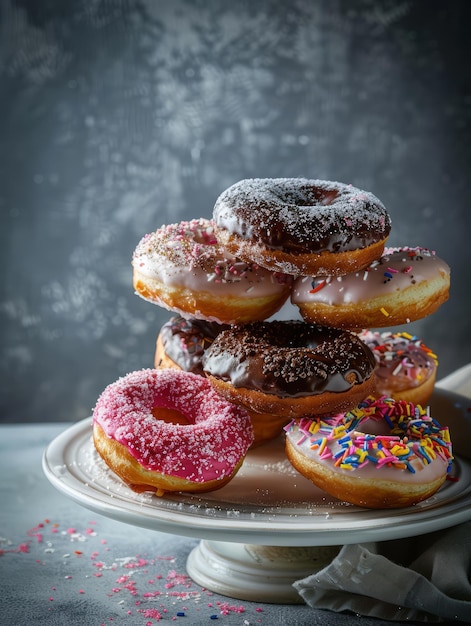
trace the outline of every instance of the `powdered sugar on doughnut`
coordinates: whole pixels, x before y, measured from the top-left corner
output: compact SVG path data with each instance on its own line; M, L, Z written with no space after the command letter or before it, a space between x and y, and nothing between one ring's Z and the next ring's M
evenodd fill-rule
M170 476L174 476L198 483L221 479L230 476L247 451L253 440L253 432L250 420L245 411L221 398L203 377L178 370L160 370L144 369L126 375L107 387L99 398L93 413L93 420L100 425L107 435L126 447L130 454L146 469ZM189 421L188 425L168 423L153 416L152 411L157 407L177 410Z
M300 178L276 178L272 179L245 179L231 186L220 195L215 204L213 215L216 226L226 229L244 239L260 242L274 249L281 249L295 253L316 252L339 252L359 249L387 238L391 225L390 217L381 201L371 193L339 182Z

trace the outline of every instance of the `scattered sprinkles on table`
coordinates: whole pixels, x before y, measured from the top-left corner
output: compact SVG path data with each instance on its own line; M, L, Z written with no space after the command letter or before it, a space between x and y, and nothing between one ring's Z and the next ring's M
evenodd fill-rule
M25 532L25 537L18 542L0 537L0 556L3 572L7 573L9 559L28 559L27 567L42 567L53 560L63 573L52 586L44 582L44 601L47 611L55 611L59 613L64 610L64 603L70 604L71 589L78 596L96 598L98 578L101 588L105 587L103 599L109 607L108 613L102 616L98 626L106 624L128 624L130 616L134 616L133 624L140 623L144 626L152 626L162 621L182 621L189 625L197 616L199 621L206 616L208 621L221 620L232 614L244 614L246 624L261 624L263 609L255 604L243 605L234 601L214 599L216 595L194 583L185 572L175 569L177 558L170 555L125 555L112 558L109 542L100 537L96 522L90 521L86 528L69 527L46 519ZM41 589L41 575L38 571L38 588Z

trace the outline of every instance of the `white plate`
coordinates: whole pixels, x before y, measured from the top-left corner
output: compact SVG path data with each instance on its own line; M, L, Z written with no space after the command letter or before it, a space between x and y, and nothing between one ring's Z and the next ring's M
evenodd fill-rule
M222 489L205 494L166 494L162 499L148 493L136 494L110 471L95 451L91 436L91 418L86 419L70 427L50 444L44 454L43 467L46 475L54 486L77 502L94 511L126 523L166 532L205 539L277 546L321 546L393 539L421 534L449 527L471 519L471 462L463 457L471 448L471 400L437 387L432 400L432 414L442 423L450 426L455 453L460 452L454 463L453 475L457 480L448 482L431 498L412 507L394 510L368 510L344 503L330 497L294 470L285 457L282 437L250 452L237 476Z

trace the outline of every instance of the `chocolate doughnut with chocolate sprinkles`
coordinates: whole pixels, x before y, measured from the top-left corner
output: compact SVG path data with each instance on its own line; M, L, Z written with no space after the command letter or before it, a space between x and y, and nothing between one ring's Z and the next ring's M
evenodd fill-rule
M329 414L352 409L374 390L374 371L376 363L373 353L357 336L347 331L314 325L299 321L282 321L276 320L233 327L220 333L203 355L203 368L213 388L225 398L249 410L294 418L314 414Z
M213 217L216 226L215 235L221 245L231 253L248 262L254 262L267 269L293 275L341 275L362 269L380 257L391 228L391 219L382 202L371 193L343 183L305 178L244 179L225 190L216 200Z

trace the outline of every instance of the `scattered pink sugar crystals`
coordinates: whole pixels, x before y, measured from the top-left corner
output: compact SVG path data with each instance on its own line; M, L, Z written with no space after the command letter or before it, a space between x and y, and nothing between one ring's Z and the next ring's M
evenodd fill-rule
M118 623L119 612L127 622L127 616L133 615L142 619L142 626L152 626L161 621L176 621L187 618L185 623L190 624L197 613L200 621L207 614L207 621L222 619L231 614L244 614L252 612L253 620L246 619L243 623L256 624L261 623L260 614L264 611L259 607L246 607L226 601L216 601L212 593L193 582L185 572L175 568L179 559L170 555L132 555L112 558L108 542L100 537L95 522L89 522L85 528L62 526L47 519L24 532L27 540L16 542L0 538L0 559L17 558L33 558L37 566L51 565L51 559L60 559L62 575L60 579L44 587L44 599L48 611L61 612L64 601L70 603L71 596L96 596L98 580L100 578L100 589L104 588L105 602L109 602L109 614L102 617L100 624ZM205 597L212 598L212 602L203 603ZM8 562L2 559L2 567L8 567Z

